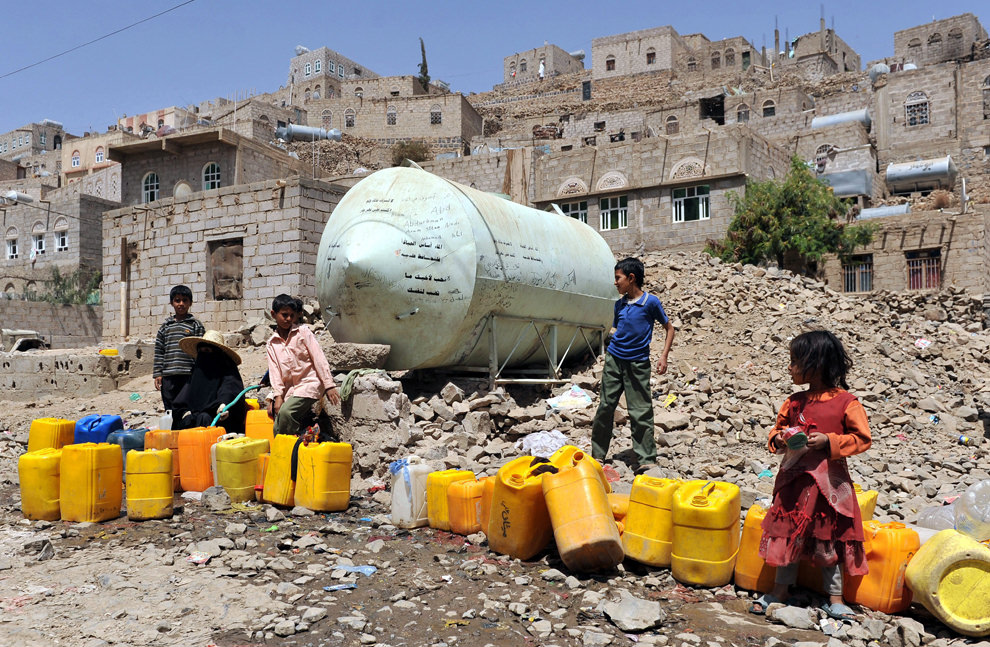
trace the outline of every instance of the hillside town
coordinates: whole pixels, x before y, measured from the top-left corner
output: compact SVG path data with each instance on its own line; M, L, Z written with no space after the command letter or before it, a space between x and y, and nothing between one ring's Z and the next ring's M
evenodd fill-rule
M893 33L889 57L866 62L824 19L795 39L774 32L772 51L740 36L714 40L667 25L593 38L590 53L550 42L504 56L501 83L468 96L418 75L384 76L320 43L290 52L284 85L241 99L211 98L122 116L101 132L69 133L54 114L0 135L0 196L5 246L0 257L0 645L157 645L559 645L955 647L990 644L990 551L950 524L930 523L975 488L989 494L990 348L990 37L978 16L966 12ZM119 505L97 520L29 514L23 457L36 447L37 421L118 415L125 430L166 431L156 335L174 307L172 286L189 286L191 313L237 363L244 397L282 399L269 379L282 293L295 297L297 319L315 334L344 398L316 397L353 457L343 509L314 507L269 496L263 470L240 501L212 475L207 488L176 487L166 514L143 519ZM449 523L405 525L397 518L395 488L421 463L424 475L454 470L494 481L522 456L566 474L553 456L571 446L593 461L595 412L609 378L609 325L589 322L623 293L611 264L628 256L642 259L641 292L659 297L667 333L650 329L648 387L657 447L655 461L641 464L632 392L618 399L611 450L591 478L610 497L609 530L629 533L641 482L726 483L737 492L730 524L739 557L725 579L692 579L631 554L627 539L607 567L579 569L558 538L525 555L496 546L487 517L471 532L457 533ZM914 533L879 602L844 589L842 605L804 573L786 600L744 582L742 554L761 560L746 514L776 506L778 461L767 439L797 381L788 366L794 337L816 329L834 332L850 356L848 387L868 419L872 445L848 459L849 484L873 495L864 528ZM726 235L748 183L786 178L795 157L848 205L847 224L869 223L873 240L850 254L830 254L812 271L794 259L761 265L722 262L704 249ZM970 587L957 609L911 581L950 587L933 572L904 572L949 532L975 545L949 568ZM407 245L434 269L390 278L388 220L417 198L444 217L412 223L435 232L410 242L411 226L396 239L395 259ZM555 265L520 288L485 287L482 272L516 254L524 263ZM511 364L527 328L533 355L547 353L540 370ZM457 249L450 244L480 222L493 240ZM391 287L433 304L399 308ZM273 413L268 419L266 469L274 470ZM382 220L376 228L354 218L369 210ZM581 270L602 265L605 275L589 280ZM456 274L477 264L476 284ZM481 215L453 213L467 203ZM76 299L51 298L72 287Z

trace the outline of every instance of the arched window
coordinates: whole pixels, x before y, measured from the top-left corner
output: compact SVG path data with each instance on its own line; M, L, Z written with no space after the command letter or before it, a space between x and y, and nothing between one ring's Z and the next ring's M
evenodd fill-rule
M665 126L666 134L671 135L677 134L679 131L679 124L678 120L675 116L671 115L666 118L665 122Z
M317 59L314 63L314 72L316 73L320 73L322 69L322 61Z
M58 217L54 223L55 241L55 251L58 252L68 251L68 220L63 217Z
M323 129L328 129L332 128L332 111L328 109L323 109L321 116L321 121Z
M160 188L159 176L153 172L148 172L142 180L142 203L148 203L159 199L159 186Z
M354 91L354 95L359 98L363 98L363 96L364 92L363 87L356 87Z
M306 88L304 94L304 101L309 101L311 98L311 90L310 88Z
M260 126L263 130L266 133L270 136L274 134L274 131L271 124L271 120L265 115L261 115L258 120Z
M32 228L32 253L36 256L41 255L46 253L45 224L40 221L36 221Z
M990 76L987 76L983 81L981 88L983 101L983 116L984 120L990 119Z
M19 257L18 242L18 229L12 226L7 229L5 234L6 246L6 258L9 260L17 259Z
M316 85L314 89L313 94L312 96L313 100L319 100L321 97L321 85Z
M963 34L961 29L957 27L950 29L947 35L946 53L949 57L956 58L962 56L966 53L963 46Z
M311 75L312 71L311 63L306 63L304 67L304 72L306 76L307 76Z
M516 66L515 62L511 62L509 67L510 77L511 78L515 78L516 74Z
M829 144L823 144L818 146L815 153L815 165L818 173L823 173L828 163L830 154L833 150L833 146Z
M922 45L922 42L920 38L912 38L907 45L909 54L919 52Z
M687 70L692 72L697 70L697 60L693 57L689 57L687 60Z
M104 162L104 148L101 146L96 149L95 156L95 163L99 164L100 163Z
M614 55L608 55L605 60L605 67L606 71L614 71L616 68L616 60Z
M345 128L351 128L355 127L355 110L348 108L345 112L344 118L345 122Z
M335 97L335 90L333 86L328 86L327 91L327 98L331 99Z
M929 59L934 58L940 58L942 55L942 49L943 45L942 36L937 32L931 35L928 39L927 56Z
M656 53L655 49L651 47L647 49L646 56L646 65L652 65L656 63Z
M734 49L730 47L725 50L724 59L724 63L725 67L734 67L735 63L735 54Z
M519 65L519 72L524 74L527 70L527 63L526 59L521 59Z
M750 108L747 104L743 103L738 106L736 112L736 119L737 123L745 123L749 121L750 117Z
M390 126L396 125L397 121L397 109L393 106L388 106L386 113L386 124Z
M721 65L721 53L717 51L712 53L711 58L711 69L715 70L719 69Z
M770 117L775 116L775 102L772 100L766 100L762 105L762 117Z
M434 104L430 109L430 125L440 125L442 122L442 112L440 104Z
M917 91L909 94L904 102L906 123L909 126L917 126L929 124L929 101L927 95L921 91Z
M220 188L221 184L221 169L219 164L215 162L210 162L204 166L202 173L203 182L202 183L203 190L210 190Z
M71 157L71 167L76 168L80 167L81 162L81 158L79 150L73 150Z

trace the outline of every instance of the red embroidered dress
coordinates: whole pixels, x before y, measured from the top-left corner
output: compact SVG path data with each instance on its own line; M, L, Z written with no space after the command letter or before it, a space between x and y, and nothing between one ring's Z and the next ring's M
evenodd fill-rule
M773 439L790 426L804 426L809 435L814 432L826 434L829 440L828 450L787 449L775 482L772 503L762 524L763 533L759 552L770 566L785 566L805 559L820 567L840 563L849 575L867 574L862 519L845 458L869 449L871 438L865 411L855 396L839 388L824 392L802 392L792 395L781 407L774 430L770 432L769 449L774 452Z

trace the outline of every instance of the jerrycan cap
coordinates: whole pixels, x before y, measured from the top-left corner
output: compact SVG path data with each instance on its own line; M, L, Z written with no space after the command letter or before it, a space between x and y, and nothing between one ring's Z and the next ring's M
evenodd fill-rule
M519 486L523 486L525 479L521 475L517 474L510 474L508 480L509 484Z
M691 505L694 507L704 507L708 506L709 502L708 497L703 494L697 494L692 497Z
M887 528L894 529L902 529L906 527L904 523L894 521L896 522L890 522L886 524L884 524Z
M862 491L862 486L858 483L853 483L853 487L855 492L857 493L861 493Z

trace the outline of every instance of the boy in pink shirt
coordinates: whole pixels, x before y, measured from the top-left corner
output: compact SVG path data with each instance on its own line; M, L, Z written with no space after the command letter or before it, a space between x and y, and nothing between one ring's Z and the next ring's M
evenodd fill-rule
M296 320L302 309L301 301L285 294L279 294L273 301L272 314L276 322L276 331L268 341L266 347L272 392L272 398L268 404L269 415L274 417L274 434L299 435L314 422L314 405L325 395L333 405L340 404L340 397L327 360L315 336L308 326L296 324ZM320 416L320 440L328 440L330 434L329 419L325 414Z

